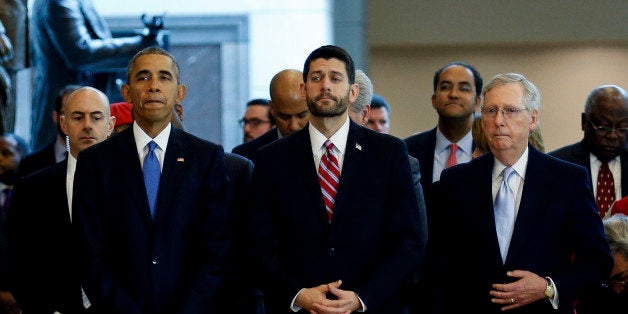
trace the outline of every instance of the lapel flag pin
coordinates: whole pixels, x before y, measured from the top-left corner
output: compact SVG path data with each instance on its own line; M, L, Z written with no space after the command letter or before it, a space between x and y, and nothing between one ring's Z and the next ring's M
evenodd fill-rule
M177 162L184 162L184 158L183 157L179 157L178 159L177 157Z
M361 151L362 149L361 145L357 143L356 142L355 148Z

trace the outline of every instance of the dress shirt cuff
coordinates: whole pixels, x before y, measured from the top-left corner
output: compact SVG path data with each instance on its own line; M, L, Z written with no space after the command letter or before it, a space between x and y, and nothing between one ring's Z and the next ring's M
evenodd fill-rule
M554 282L550 277L544 277L547 278L549 280L554 288L554 296L550 299L549 300L551 304L554 309L558 309L559 301L559 294L557 288L557 287Z
M290 305L290 310L294 311L292 312L297 312L303 308L299 306L295 303L295 302L298 296L305 288L303 288L299 290L292 300L291 304Z

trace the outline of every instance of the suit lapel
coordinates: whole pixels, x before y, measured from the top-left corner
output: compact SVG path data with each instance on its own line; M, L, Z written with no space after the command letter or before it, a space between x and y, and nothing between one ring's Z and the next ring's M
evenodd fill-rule
M545 172L537 170L540 169L548 169L543 165L545 162L541 157L541 153L529 145L529 154L525 180L528 184L522 182L523 186L522 194L519 209L516 217L514 229L509 249L508 260L510 260L517 255L519 249L525 247L527 238L528 232L522 232L519 230L530 230L534 228L534 224L545 208L544 203L543 196L548 194L546 192L552 190L552 179L547 176Z
M165 193L162 191L176 191L181 184L185 173L186 162L190 162L190 160L186 160L187 142L181 131L175 128L171 128L170 136L168 141L168 145L164 159L155 212L155 220L164 215L165 208L169 208L174 201L172 197L179 194L177 193Z
M335 204L336 209L332 221L342 218L347 213L345 209L351 208L351 199L357 196L351 193L351 183L364 179L361 170L370 167L364 164L364 152L368 151L369 147L365 137L365 130L361 127L351 121L345 150L345 154Z

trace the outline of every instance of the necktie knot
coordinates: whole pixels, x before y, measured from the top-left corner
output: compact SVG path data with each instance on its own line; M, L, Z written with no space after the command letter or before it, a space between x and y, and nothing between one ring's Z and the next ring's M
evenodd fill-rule
M448 168L457 164L457 161L456 152L458 148L458 145L454 143L451 143L449 146L450 152L446 164L446 168Z
M509 167L506 167L502 172L503 181L509 186L509 184L508 183L511 176L511 175L515 173L513 168Z
M152 141L151 141L147 144L148 150L149 148L148 154L152 154L156 148L158 146L156 142Z
M327 153L333 153L334 144L329 140L326 140L323 145L325 148Z

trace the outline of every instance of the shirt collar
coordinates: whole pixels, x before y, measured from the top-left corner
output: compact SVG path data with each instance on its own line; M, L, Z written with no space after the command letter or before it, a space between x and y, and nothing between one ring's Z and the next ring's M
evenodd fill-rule
M473 151L473 140L471 130L467 134L456 143L459 149L468 154L471 155ZM444 135L437 126L436 135L436 139L435 150L437 153L449 148L449 146L451 143Z
M345 123L341 126L337 132L332 135L329 139L334 145L339 152L344 155L345 150L348 136L350 121L347 115ZM310 123L309 122L308 129L311 140L312 150L316 156L320 152L323 145L327 138Z
M527 167L529 151L529 149L527 146L525 150L521 156L512 166L516 173L524 180ZM493 169L492 181L499 179L501 179L500 176L506 165L502 164L496 157Z
M135 120L133 123L133 131L135 139L137 152L141 153L150 141L155 141L160 149L165 152L168 142L171 129L171 122L154 138L152 138L142 130L139 126Z

